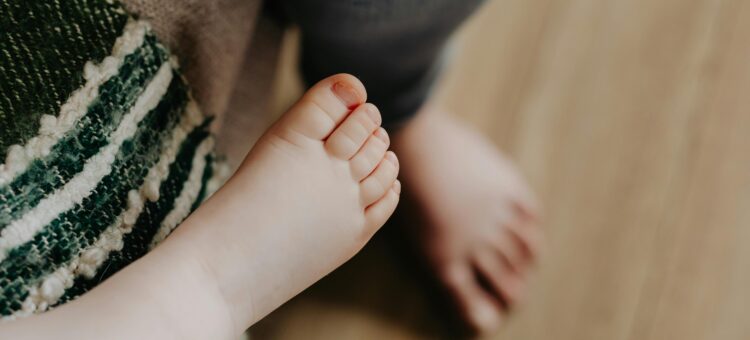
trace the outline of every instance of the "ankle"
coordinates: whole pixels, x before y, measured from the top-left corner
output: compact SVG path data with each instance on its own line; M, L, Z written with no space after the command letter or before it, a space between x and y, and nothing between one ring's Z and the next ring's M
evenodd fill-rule
M233 273L227 272L233 267L221 259L227 256L225 252L226 246L207 227L211 223L206 223L199 209L187 220L181 226L175 233L183 233L184 235L173 235L174 238L183 237L185 253L189 252L188 261L195 276L195 280L201 288L204 296L215 312L208 317L213 319L217 318L224 323L226 329L232 330L231 335L235 337L241 334L256 320L250 291L246 291L241 298L237 296L236 282L233 278Z
M227 304L224 300L212 275L207 269L185 233L176 233L147 256L133 264L128 270L136 272L134 283L126 280L112 281L116 285L122 285L121 291L129 291L124 296L131 294L131 298L125 298L134 306L135 310L148 309L159 320L154 322L167 334L171 334L176 338L200 338L206 335L221 335L221 338L235 338L238 332ZM142 278L154 278L155 280L146 281Z
M226 210L226 205L216 203L215 196L219 196L227 189L226 185L189 216L162 246L172 248L171 252L187 266L186 274L200 292L205 303L212 311L206 314L207 322L211 322L211 326L217 325L231 331L231 336L235 338L244 332L255 320L250 290L251 284L247 282L238 282L236 273L243 270L232 260L240 257L234 250L239 246L230 243L242 239L245 235L236 235L233 239L226 236L233 233L224 230L232 223L222 219L237 214ZM237 295L238 290L244 293L241 297ZM244 290L237 285L243 285Z
M231 337L235 338L244 332L254 321L252 304L247 308L238 308L237 304L240 301L227 292L226 284L220 279L228 275L217 272L223 268L216 265L210 261L210 257L200 254L196 254L193 261L193 266L201 286L205 290L205 294L212 303L213 308L216 312L211 317L219 319L218 321L227 326L223 329L231 330ZM250 310L250 313L241 313L237 310ZM247 296L251 295L248 291Z

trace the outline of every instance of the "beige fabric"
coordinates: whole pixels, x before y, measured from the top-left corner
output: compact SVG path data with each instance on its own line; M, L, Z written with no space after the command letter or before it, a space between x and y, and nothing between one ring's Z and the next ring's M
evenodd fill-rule
M152 25L157 35L178 58L181 68L192 88L196 99L206 113L215 115L225 112L253 28L260 5L261 0L122 0L126 8L140 18L148 20Z
M236 168L257 139L266 129L274 117L269 112L270 99L272 95L272 84L276 76L283 31L275 22L265 17L259 16L258 23L233 93L230 100L224 121L217 135L217 149L219 153L226 156L228 163L232 170Z
M283 30L272 21L259 15L261 0L122 0L127 9L139 17L150 21L157 35L175 54L199 104L205 112L218 116L213 128L217 135L217 148L219 153L225 155L231 168L235 169L268 123L269 117L265 115Z

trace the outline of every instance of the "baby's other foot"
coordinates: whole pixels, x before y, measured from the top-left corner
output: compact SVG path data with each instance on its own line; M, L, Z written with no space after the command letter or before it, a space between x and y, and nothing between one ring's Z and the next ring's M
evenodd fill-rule
M352 257L386 221L394 210L399 199L400 183L397 179L399 164L395 154L387 150L391 141L381 125L381 115L374 105L366 103L366 93L362 84L353 76L341 74L323 80L314 86L260 138L234 176L185 223L210 225L203 229L203 237L196 240L194 245L203 248L207 270L214 276L238 327L247 327Z
M406 230L411 232L436 277L452 298L462 319L475 331L482 333L493 331L501 324L506 314L524 298L527 285L528 270L538 254L542 234L538 226L538 208L532 193L512 163L479 134L442 113L428 107L394 138L394 147L401 157L405 190L409 199L420 213Z

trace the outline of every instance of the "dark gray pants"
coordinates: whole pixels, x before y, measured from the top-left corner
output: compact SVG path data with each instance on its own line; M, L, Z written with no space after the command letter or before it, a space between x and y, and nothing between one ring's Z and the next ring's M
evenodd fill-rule
M456 29L484 0L284 0L284 8L288 16L300 26L302 35L301 70L306 83L312 84L330 75L343 72L350 73L361 79L368 91L368 100L380 108L386 127L395 127L416 113L425 101L441 69L441 57L447 41Z

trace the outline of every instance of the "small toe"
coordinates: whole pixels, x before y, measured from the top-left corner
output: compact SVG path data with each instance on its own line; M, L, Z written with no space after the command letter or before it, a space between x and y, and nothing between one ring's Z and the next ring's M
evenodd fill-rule
M496 303L496 299L482 288L480 284L476 281L475 276L471 269L468 265L452 265L442 272L442 280L455 303L459 312L464 320L475 332L482 334L492 332L497 330L503 321L503 316L500 304Z
M360 182L361 203L366 207L372 204L385 194L396 180L399 170L399 163L397 158L393 152L388 151L375 170L368 176Z
M481 277L501 300L502 304L509 308L513 307L521 302L524 296L524 290L525 288L523 278L516 272L512 269L510 264L502 254L488 249L483 249L478 251L474 259L474 263L478 272Z
M387 132L381 127L372 134L365 143L365 144L350 161L352 175L355 180L360 181L370 174L384 157L390 144L390 141Z
M489 237L490 247L494 248L495 251L505 257L513 270L520 273L524 273L527 269L528 265L531 260L528 255L526 246L524 245L524 241L519 239L518 235L510 229L510 226L501 226L499 232L493 237Z
M318 140L322 140L329 136L334 130L347 116L351 111L366 101L367 94L363 85L356 77L348 74L338 74L322 80L308 90L295 104L281 120L281 125L286 127L290 130L306 137Z
M518 187L515 191L516 192L513 207L516 212L522 221L537 222L542 219L542 209L538 199L533 191L529 187L525 185L525 181L520 181Z
M544 235L539 226L534 223L516 223L508 225L509 236L512 237L519 248L520 255L523 260L528 263L534 262L540 255L541 250L543 249Z
M400 198L401 184L398 180L396 180L386 194L377 201L365 209L365 216L367 223L367 229L372 232L378 229L385 223L395 210Z
M359 106L343 121L327 139L325 144L330 153L339 158L347 160L353 157L372 134L380 125L382 121L379 111L374 105L367 103Z

